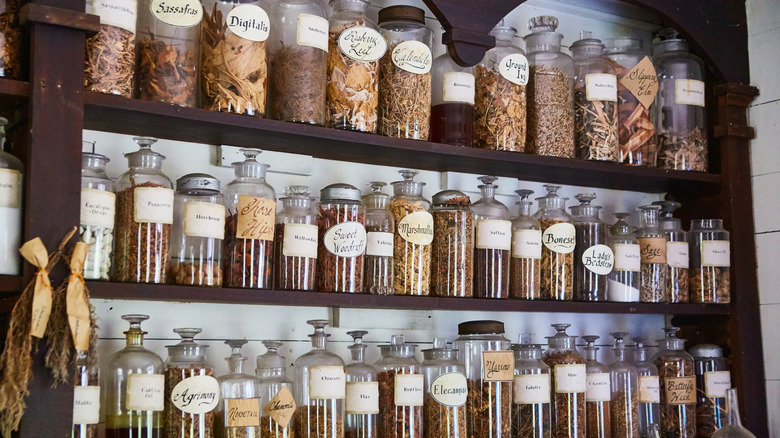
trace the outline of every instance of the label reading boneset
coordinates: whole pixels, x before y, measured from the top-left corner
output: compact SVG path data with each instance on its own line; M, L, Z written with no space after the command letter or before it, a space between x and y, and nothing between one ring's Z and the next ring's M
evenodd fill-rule
M184 236L224 239L225 227L225 207L221 204L202 202L187 202L184 204L183 225L183 232Z
M98 424L100 421L100 386L74 386L73 417L73 424Z
M21 173L15 170L7 169L0 169L0 207L16 208L20 208L21 178Z
M689 267L689 246L687 242L673 242L669 241L666 246L667 263L671 268L688 269Z
M338 42L339 47L342 53L353 60L367 62L372 62L378 60L386 53L387 45L385 38L377 31L368 27L362 26L356 26L345 30L339 35Z
M569 223L557 223L544 230L542 237L542 243L550 250L557 253L566 254L573 252L576 244L575 233L575 229L573 225Z
M587 388L586 369L585 364L558 364L554 366L555 376L555 389L556 393L585 393Z
M178 383L171 392L170 396L171 400L175 407L185 413L192 414L204 414L212 411L218 405L220 392L218 380L210 376L200 375L187 378Z
M297 44L301 46L306 46L318 48L326 52L328 51L328 36L329 26L328 22L325 18L310 14L298 14L297 20Z
M586 401L591 402L603 402L610 401L611 397L610 373L591 373L586 376L587 387L586 392Z
M511 248L512 237L511 222L506 220L481 220L476 223L476 248L481 249L510 250Z
M452 407L457 407L462 406L467 402L468 389L466 377L460 373L453 372L443 374L437 377L431 384L430 390L432 398L441 405Z
M701 245L701 260L702 266L711 267L730 267L730 241L714 240L704 240Z
M483 363L483 372L484 380L490 382L512 382L514 374L514 353L511 351L483 351L482 355Z
M199 1L191 0L151 0L149 4L150 11L157 20L174 27L192 27L197 25L202 21L203 9Z
M298 257L317 258L318 228L316 225L306 224L285 224L284 227L282 252L285 257Z
M137 5L137 0L97 0L93 2L94 14L100 16L100 21L101 25L108 25L118 27L126 30L132 33L136 33Z
M367 232L367 238L366 255L370 256L387 257L392 257L394 245L393 240L393 234L386 232Z
M111 192L86 188L82 188L81 195L80 224L84 226L102 227L110 229L114 228L115 208L116 195Z
M590 247L583 252L582 257L582 263L588 270L598 275L607 275L612 271L614 264L614 255L611 248L605 245L598 244Z
M513 400L515 404L527 404L550 403L550 374L524 374L514 376L513 395Z
M317 366L309 368L309 391L311 399L345 399L345 369L341 366Z
M527 58L523 55L518 53L519 54L512 54L502 58L498 65L501 76L514 84L524 86L528 83L529 75L529 70Z
M346 382L346 397L345 406L346 414L354 415L379 414L379 395L378 382Z
M355 257L363 254L366 247L366 232L364 227L360 222L343 222L332 227L323 235L323 244L328 251L332 254L341 257Z
M705 378L705 395L709 398L726 398L726 390L731 389L731 377L729 371L707 371L704 376Z
M173 224L173 209L174 193L173 189L154 187L136 187L134 190L134 221L138 223L152 223Z
M227 411L226 416L228 428L239 427L260 427L260 402L259 398L250 398L248 399L226 399Z
M469 73L459 72L446 72L443 76L443 100L446 102L456 102L467 103L473 105L475 98L475 76Z
M613 269L616 271L640 272L642 258L639 244L614 244L614 254L615 260Z
M269 17L265 10L257 5L247 4L243 4L233 8L228 14L226 18L226 22L228 29L238 36L251 41L262 42L268 38L270 30L270 22Z
M659 376L639 376L638 380L639 392L639 403L660 403L660 391Z
M512 249L512 257L517 258L541 259L542 249L542 232L539 230L533 230L527 229L525 230L514 230L513 234Z
M239 199L237 210L236 239L247 239L273 241L274 235L276 204L274 200L246 195L239 195Z
M664 389L666 396L666 400L669 405L696 404L696 384L694 375L689 377L669 378L664 378Z
M422 245L429 245L433 240L433 219L431 214L425 211L419 211L407 215L400 221L397 227L397 232L404 240L413 244Z
M615 75L609 74L587 74L585 77L586 87L586 99L589 101L604 101L617 102L617 79Z
M430 48L425 44L419 41L406 41L396 45L391 54L392 61L397 67L408 72L416 74L426 74L430 72L432 64L432 56Z
M126 407L128 411L163 411L164 407L164 375L158 374L138 374L134 373L127 376Z
M404 374L396 373L394 385L394 404L397 406L423 406L424 396L424 376L421 374Z

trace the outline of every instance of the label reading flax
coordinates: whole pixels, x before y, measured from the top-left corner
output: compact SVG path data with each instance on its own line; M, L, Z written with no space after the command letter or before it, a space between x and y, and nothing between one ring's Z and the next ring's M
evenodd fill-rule
M468 389L466 377L460 373L453 372L443 374L437 377L431 384L430 390L432 398L438 403L445 406L454 407L459 407L464 405L467 401Z
M270 24L269 16L264 9L256 5L248 4L244 4L235 7L229 12L226 18L226 24L229 30L238 36L247 40L261 42L266 40L269 36Z
M527 58L521 54L512 54L503 58L499 63L499 73L507 80L517 85L525 86L528 82L529 76L529 70Z
M108 25L118 27L126 30L132 33L136 33L137 7L137 0L95 0L93 4L94 14L100 16L100 21L101 25Z
M328 41L329 23L325 18L310 14L302 14L297 15L297 44L301 46L307 46L317 48L327 52L328 50Z
M679 105L690 105L704 107L705 105L705 85L703 81L688 79L675 79L675 103Z
M86 188L81 188L80 211L80 224L86 226L102 227L110 229L113 229L114 225L116 195L111 192Z
M443 76L443 102L459 102L474 105L475 97L475 77L473 74L461 72L446 72Z
M346 383L346 389L345 412L349 415L354 415L379 414L379 395L378 382L373 382L350 382Z
M586 390L586 401L591 402L605 402L611 400L611 396L610 373L591 373L586 376L587 389Z
M687 242L667 242L666 248L667 260L668 265L673 268L688 269L689 267L689 247Z
M640 252L640 248L638 244L614 244L614 252L615 260L613 270L620 271L639 272L641 268L641 264L642 258Z
M424 396L424 376L421 374L404 374L396 373L394 384L394 404L397 406L423 406Z
M550 403L550 378L549 374L526 374L524 375L516 375L514 378L513 393L514 395L513 400L515 404L527 404Z
M158 374L140 374L134 373L127 376L126 406L128 411L163 411L164 407L164 375Z
M409 214L402 218L397 227L397 232L404 240L413 244L422 245L428 245L432 243L433 239L433 218L431 214L425 211L418 211Z
M296 408L296 405L292 394L287 386L283 386L275 395L267 405L263 408L263 412L267 414L271 419L277 423L283 428L287 427L293 415Z
M705 395L709 398L726 398L726 390L731 389L731 379L729 371L708 371L704 373L705 387Z
M704 240L701 245L701 260L702 266L711 267L730 267L730 241L714 240Z
M189 0L151 0L149 4L150 11L157 20L174 27L192 27L197 25L201 22L203 14L203 8L199 1Z
M306 224L284 224L284 230L282 252L285 257L298 257L317 258L318 228L316 225Z
M658 80L656 72L652 62L647 55L642 60L620 79L620 83L635 96L638 101L647 109L650 107L654 100L658 90Z
M614 264L614 255L611 248L605 245L598 244L590 247L583 252L582 257L582 264L590 271L598 275L607 275L612 271Z
M259 398L251 398L249 399L226 399L227 410L226 414L227 428L240 427L260 427L260 402Z
M329 253L341 257L357 257L364 253L366 246L366 232L364 226L358 222L348 221L350 222L343 222L334 226L327 230L323 237L323 244Z
M200 375L187 378L175 385L170 395L171 401L175 407L185 413L192 414L204 414L210 412L218 405L220 390L218 381L210 376Z
M98 424L100 420L100 386L74 386L73 417L73 424Z
M371 62L376 61L384 55L387 49L387 43L383 36L375 30L364 26L356 26L345 30L339 35L338 44L341 51L344 55L356 61Z
M689 377L667 378L663 380L667 404L673 405L694 404L696 403L696 384L694 375Z
M134 190L134 221L138 223L152 223L173 224L173 206L174 192L172 189L156 187L136 187Z
M383 232L367 232L367 238L366 255L370 256L389 257L393 257L394 242L393 239L393 233Z
M617 102L617 79L615 75L609 74L587 74L585 77L585 81L586 99L589 101L604 101Z
M555 378L555 389L556 393L582 393L586 392L587 386L586 368L585 364L558 364L554 366Z
M542 251L542 234L540 230L516 230L513 232L512 251L512 257L518 258L541 259Z
M514 375L514 353L511 351L482 351L483 371L484 380L488 382L509 382L513 381Z
M666 263L666 244L667 242L665 238L638 238L640 249L641 263L654 264Z
M225 207L220 204L201 202L187 202L184 204L183 225L183 232L184 236L224 239L225 227Z
M426 74L430 72L432 64L432 56L430 48L425 44L419 41L406 41L397 45L393 50L391 56L393 63L399 68L408 72L416 74Z
M311 399L345 399L345 369L341 366L317 366L309 368L309 391Z
M21 180L21 173L15 170L7 169L0 169L0 207L15 208L20 208Z
M237 210L237 224L236 237L239 239L251 239L273 241L274 237L275 210L276 204L274 200L246 195L239 195L239 200Z
M544 230L542 237L542 242L548 249L557 253L566 254L573 252L576 244L575 229L573 225L569 223L557 223Z
M639 376L638 380L639 394L638 398L640 403L660 403L660 391L659 376Z
M511 246L512 238L511 222L506 220L481 220L476 223L476 249L485 249L510 250Z

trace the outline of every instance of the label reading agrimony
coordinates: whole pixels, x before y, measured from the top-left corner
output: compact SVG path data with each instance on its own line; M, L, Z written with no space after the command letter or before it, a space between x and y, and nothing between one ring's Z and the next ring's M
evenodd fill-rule
M582 257L582 263L588 270L598 275L606 275L611 272L614 264L614 254L609 246L598 244L590 247L583 252Z
M482 249L511 250L512 237L511 222L506 220L481 220L476 223L476 248Z
M364 226L358 222L343 222L334 226L327 230L323 237L323 244L328 251L332 254L341 257L355 257L363 254L366 247L366 232Z
M318 233L318 226L309 224L285 224L284 228L282 252L285 257L296 257L317 258Z
M272 241L274 238L275 211L276 203L274 200L246 195L239 195L239 200L237 208L237 214L236 237L239 239L248 239Z
M338 44L342 53L348 57L354 60L366 62L371 62L379 59L385 54L387 47L386 41L382 35L375 30L368 27L361 26L357 26L345 30L339 35Z
M397 406L423 406L424 396L424 376L421 374L404 374L396 373L394 385L394 404Z
M688 269L689 265L688 242L673 242L669 241L666 246L667 264L673 268Z
M529 75L529 71L527 58L521 54L512 54L503 58L499 63L499 73L507 80L515 84L523 86L528 83Z
M127 387L126 406L128 411L163 411L164 407L164 375L158 374L136 374L134 373L127 376Z
M73 416L73 424L98 424L100 420L100 386L76 386L74 389Z
M575 229L573 225L569 223L557 223L544 230L542 237L542 242L548 249L557 253L567 254L573 252L576 244L575 233Z
M675 103L679 105L692 105L701 107L705 107L705 85L703 81L688 79L675 79Z
M202 202L187 202L184 204L183 227L183 232L184 236L224 239L225 227L225 207L221 204Z
M611 397L610 373L591 373L586 376L587 387L586 392L586 401L591 402L601 402L610 401Z
M459 72L446 72L443 76L443 100L446 102L456 102L467 103L473 105L475 97L475 76L469 73Z
M329 25L327 19L311 14L298 14L297 20L297 44L301 46L306 46L318 48L326 52L328 51L328 39Z
M432 61L432 56L430 48L425 44L419 41L406 41L397 45L393 50L391 56L393 63L399 68L408 72L416 74L426 74L431 71Z
M512 382L514 374L514 353L511 351L483 351L482 355L483 363L483 372L484 380L490 382Z
M7 169L0 169L0 207L15 208L20 208L21 178L21 173L15 170Z
M94 14L100 16L100 21L101 25L108 25L118 27L126 30L132 33L136 32L137 4L137 0L95 0L93 4L94 10Z
M185 413L192 414L204 414L212 411L218 405L220 392L218 380L210 376L199 375L187 378L178 383L171 392L170 396L171 400L175 407Z
M199 1L192 0L151 0L149 6L151 12L156 19L171 26L178 27L190 27L198 25L202 21L203 9Z
M226 399L227 411L226 416L228 428L237 427L260 427L260 402L259 398L251 398L249 399Z
M343 367L339 366L318 366L309 368L309 391L311 399L345 399L345 371Z
M430 390L432 398L438 403L445 406L454 407L462 406L467 402L468 389L466 377L460 373L453 372L443 374L434 379L431 385Z
M650 58L646 56L620 79L620 83L633 94L644 107L648 109L654 100L658 90L658 81L656 71Z
M268 38L270 29L270 22L269 17L265 10L257 5L248 4L244 4L235 7L229 12L226 19L226 23L229 30L240 37L248 40L260 42L264 41Z
M559 364L554 366L555 378L555 389L556 393L582 393L586 392L587 385L586 374L586 368L585 364Z
M283 428L287 427L296 409L296 405L292 394L286 385L279 390L271 400L263 409L263 410L269 417Z
M525 404L550 403L550 378L549 374L525 374L514 376L513 395L513 400L515 404Z
M103 227L109 229L113 229L114 225L115 209L115 203L116 197L114 193L106 191L86 188L82 188L81 195L80 224L86 226Z
M516 230L513 232L512 251L512 257L518 258L541 259L542 247L542 234L540 230Z
M714 240L704 240L701 245L701 260L702 266L713 267L730 267L730 241Z
M346 414L354 415L379 414L379 397L378 382L348 382L346 385L346 395L345 408Z
M639 376L638 380L639 392L639 396L638 398L640 403L660 403L660 391L659 376Z
M666 239L662 237L663 238L637 238L640 247L641 263L666 263Z
M173 224L173 205L174 193L173 189L154 187L138 187L134 189L134 220L138 223L152 223Z
M617 102L617 79L615 75L609 74L588 74L585 76L586 90L586 99L589 101L604 101Z
M394 246L392 233L384 232L367 232L367 238L366 255L370 256L389 257L393 257L393 250Z
M433 219L430 213L423 211L418 211L405 216L399 223L396 230L400 237L413 244L422 245L430 245L433 239Z
M664 389L666 396L666 400L669 405L696 404L696 384L694 375L689 377L669 378L664 378Z
M731 380L729 371L707 371L704 376L705 378L705 395L709 398L726 398L726 390L731 389Z
M615 260L613 270L618 271L622 271L639 272L641 267L641 262L642 258L640 252L640 248L638 244L614 244L614 254Z

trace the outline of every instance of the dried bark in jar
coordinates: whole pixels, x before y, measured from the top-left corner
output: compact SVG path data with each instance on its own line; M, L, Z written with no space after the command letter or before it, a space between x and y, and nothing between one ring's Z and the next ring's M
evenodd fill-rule
M689 296L689 270L684 268L678 268L670 266L667 273L667 297L670 303L688 303L690 299Z
M493 382L468 379L467 416L468 438L510 438L511 430L512 382Z
M226 280L226 286L231 287L267 289L271 287L271 282L273 247L273 241L257 239L245 239L237 237L238 214L233 214L226 219L226 226L224 254L224 272L223 276Z
M398 225L394 237L394 289L396 295L428 295L430 290L431 255L432 249L432 244L418 244L407 241L400 235ZM389 208L395 219L396 224L400 224L401 220L406 216L413 213L427 211L419 202L413 203L403 199L397 199L392 202Z
M283 249L284 242L285 224L276 224L276 248L277 256L275 266L275 288L282 290L313 290L315 283L317 264L317 259L313 257L291 256L285 256Z
M357 206L348 206L344 208L324 208L319 205L319 239L317 263L317 287L318 291L363 293L363 270L365 243L365 215L358 212ZM363 236L356 239L351 240L350 246L361 247L360 255L350 256L343 256L332 253L326 246L326 235L331 228L346 222L354 222L355 227L363 228Z
M693 438L696 434L696 414L695 389L690 392L694 394L690 403L679 404L679 401L673 401L669 399L668 394L671 390L667 386L677 384L671 379L680 378L690 378L688 382L695 387L694 367L692 361L684 360L678 357L670 358L662 355L655 362L661 384L660 395L660 419L662 436L672 436L680 438Z
M574 158L575 154L574 133L574 115L573 111L571 81L564 71L556 67L541 65L531 65L528 89L528 125L526 151L538 155Z
M423 429L425 438L467 438L466 421L466 404L456 407L443 405L439 403L430 395L426 395L424 402L424 424Z
M586 419L586 436L589 438L611 438L610 401L586 401L585 407Z
M533 300L541 298L541 284L540 279L541 275L541 259L519 258L513 257L510 263L510 273L511 277L510 286L510 297L522 299Z
M696 436L700 438L709 438L719 429L725 425L728 412L725 397L707 397L705 390L704 376L697 375L697 382L696 429Z
M708 146L706 134L702 132L700 128L697 127L692 130L679 136L664 134L659 135L659 141L658 168L692 171L707 172L708 166Z
M588 100L585 87L575 89L575 143L577 151L577 158L585 160L610 161L617 161L619 146L618 140L617 109L616 102L601 100Z
M293 422L289 423L287 428L282 428L278 423L267 416L260 416L260 433L253 438L295 438Z
M551 438L552 434L550 427L550 403L537 403L533 404L513 404L512 409L512 429L511 438Z
M139 90L139 98L143 100L161 101L167 103L185 106L195 106L196 100L197 74L197 53L191 49L182 52L179 47L167 44L162 40L142 40L137 43L137 58L138 56L136 86Z
M135 33L116 26L101 24L99 32L86 39L85 86L87 90L131 98L133 93L135 66Z
M650 302L654 303L663 302L668 302L667 271L667 266L664 262L659 264L653 263L642 263L640 273L640 302Z
M552 384L551 389L551 425L553 438L586 437L586 397L585 392L569 393L559 393L555 390L556 374L555 365L578 364L585 364L584 359L575 353L568 351L548 354L542 359L550 368Z
M305 46L283 46L271 57L270 68L268 106L269 117L278 120L323 125L325 121L326 105L326 87L313 77L312 73L318 71L320 66L324 63L324 52L318 48Z
M479 65L476 68L476 89L474 109L474 146L485 149L526 152L526 123L527 107L526 86L513 83L502 76L500 72L491 70Z
M693 269L689 272L690 302L695 303L730 303L730 281L729 268L716 267L710 266L703 266L697 269Z
M431 71L421 74L410 72L399 67L392 60L392 51L398 44L388 47L385 54L379 61L379 101L378 105L379 113L379 134L391 137L421 140L428 140L430 132L431 94Z
M184 285L207 286L218 287L222 285L222 270L218 262L214 261L196 261L194 262L182 262L170 265L168 277L174 284Z
M639 407L637 394L625 391L618 391L612 396L611 405L611 433L614 438L622 438L639 437ZM634 421L627 421L630 419Z
M400 370L396 371L391 369L378 374L377 380L379 385L379 402L378 429L379 436L383 438L413 438L422 437L423 431L423 406L399 406L395 404L395 378L396 374L412 374L405 370Z
M165 379L166 396L164 413L165 417L165 426L166 436L170 438L209 438L213 437L214 415L213 411L201 414L192 414L184 412L177 408L173 402L171 395L172 390L181 382L188 378L199 376L214 376L214 370L210 368L189 368L171 367L166 370Z
M342 417L335 414L335 400L312 400L313 404L306 406L301 406L296 409L293 419L294 427L297 434L310 438L344 438L344 427Z
M573 285L574 257L573 253L560 253L553 251L543 244L542 249L540 287L540 298L550 300L564 300L571 301L573 298ZM548 228L556 224L566 222L559 219L550 218L540 220L541 228L543 232Z
M0 76L12 79L21 79L23 74L23 64L21 59L22 49L22 38L19 18L19 14L22 6L30 1L27 0L5 0L4 5L4 9L0 14Z
M435 295L450 297L473 297L474 235L474 215L467 206L471 204L470 199L466 196L448 200L448 204L440 209L435 209L433 213L434 225L433 255L432 270L434 277ZM466 206L461 210L456 206Z

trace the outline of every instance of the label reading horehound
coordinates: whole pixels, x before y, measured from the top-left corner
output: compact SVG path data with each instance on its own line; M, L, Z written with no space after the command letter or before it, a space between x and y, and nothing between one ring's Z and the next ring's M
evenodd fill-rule
M704 376L705 378L705 395L709 398L726 398L726 390L731 389L731 377L729 371L707 371Z
M309 369L309 393L311 399L344 399L346 390L345 385L346 381L344 368L341 366L316 366Z
M265 10L259 6L250 4L243 4L233 8L228 14L226 18L226 22L228 29L238 36L247 40L260 42L264 41L268 38L270 29L270 22L269 17Z
M557 223L544 230L542 237L542 243L550 250L557 253L566 254L573 252L576 244L575 229L573 225L569 223Z
M309 224L284 224L282 252L285 257L296 257L317 258L318 233L318 226Z
M297 15L297 44L301 46L306 46L318 48L326 52L328 51L328 41L329 23L325 18L310 14L302 14Z
M556 393L582 393L586 392L587 387L586 368L585 364L558 364L554 366L555 378L555 389Z
M446 72L443 76L443 102L456 102L467 103L473 106L475 98L475 78L473 74L461 72Z
M598 244L590 247L583 252L582 257L582 264L590 271L598 275L607 275L612 271L614 264L614 255L611 248L605 245Z
M173 224L173 209L174 193L173 189L154 187L138 187L134 189L134 221L138 223L152 223Z
M283 428L287 427L297 407L292 394L287 385L282 387L266 405L263 410L269 417Z
M586 392L586 401L591 402L603 402L610 401L611 397L610 373L591 373L586 376L587 387Z
M617 102L617 79L615 75L609 74L603 74L587 74L585 77L586 100L591 101L604 101Z
M690 105L704 107L705 105L705 83L702 81L690 79L675 79L675 103L679 105Z
M118 27L126 30L132 33L136 33L137 7L137 0L96 0L93 2L94 14L99 16L101 25L108 25Z
M424 376L421 374L404 374L396 373L394 384L394 404L397 406L423 406L424 396Z
M394 245L393 240L393 234L386 232L367 232L367 238L366 255L370 256L387 257L392 257Z
M203 8L199 1L193 0L151 0L149 5L150 11L157 20L174 27L192 27L197 25L201 22L203 14Z
M323 244L329 253L340 257L355 257L363 254L366 247L366 232L364 227L360 222L343 222L334 226L327 230L323 237Z
M431 396L437 402L442 405L452 407L459 407L464 405L467 400L468 391L467 380L464 374L455 372L443 374L434 379L430 387Z
M21 173L15 170L7 169L0 169L0 207L15 208L20 208L21 178Z
M542 249L542 232L539 230L514 230L513 234L512 249L512 257L517 258L541 259Z
M200 375L187 378L178 383L171 392L170 398L174 406L185 413L192 414L204 414L212 411L217 405L219 401L220 390L218 381L210 376Z
M338 45L342 53L353 60L367 62L372 62L378 60L385 54L387 47L387 43L384 37L377 31L368 27L362 26L357 26L344 30L339 36L338 41Z
M652 62L648 56L646 56L627 73L620 78L620 83L628 90L632 93L645 109L649 109L654 100L658 90L658 80L656 72Z
M111 192L86 188L81 188L80 211L80 224L86 226L102 227L110 229L114 228L115 208L116 195Z
M654 264L666 263L666 252L667 242L666 238L660 237L662 238L637 238L640 247L641 263Z
M663 380L664 389L666 397L666 402L671 405L696 404L696 383L694 375L689 377L667 378Z
M379 414L379 395L378 382L346 382L346 391L345 410L347 415L358 415Z
M613 247L615 260L613 270L620 271L639 272L641 267L641 260L642 260L640 248L638 244L615 244Z
M525 86L528 82L529 76L529 70L527 58L523 55L518 53L505 56L498 64L500 74L507 80L517 85Z
M239 427L260 427L260 398L250 398L248 399L226 399L227 411L225 414L228 428Z
M164 407L165 393L164 384L164 375L158 374L138 374L134 373L127 376L126 407L128 411L163 411Z
M246 195L239 195L239 199L237 207L236 239L247 239L273 241L274 237L276 205L274 200Z
M667 263L671 268L689 269L689 247L687 242L671 242L667 242L666 249Z
M100 386L74 386L73 419L73 424L98 424L100 421Z
M432 243L433 239L433 219L431 214L425 211L419 211L409 214L402 218L397 227L396 231L404 240L413 244L422 245L428 245Z
M640 403L660 403L660 391L659 376L639 376L638 380L639 394L638 398Z
M711 267L730 267L730 241L714 240L704 240L701 245L701 260L702 266Z
M490 382L512 382L514 374L514 353L511 351L482 351L483 371L484 380Z
M476 223L476 248L481 249L510 250L511 248L512 237L511 222L506 220L481 220Z
M225 207L221 204L202 202L187 202L184 204L183 225L183 232L184 236L224 239L225 227Z
M513 393L513 400L515 404L527 404L550 403L550 374L524 374L514 376Z
M408 72L416 74L426 74L430 72L432 64L432 56L430 48L425 44L419 41L406 41L396 45L391 54L392 61L397 67Z

